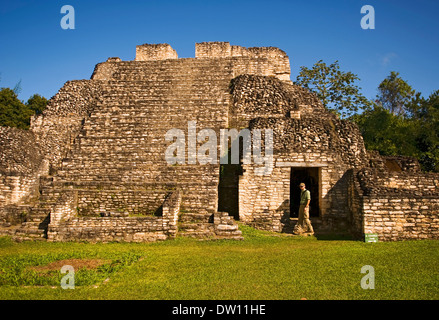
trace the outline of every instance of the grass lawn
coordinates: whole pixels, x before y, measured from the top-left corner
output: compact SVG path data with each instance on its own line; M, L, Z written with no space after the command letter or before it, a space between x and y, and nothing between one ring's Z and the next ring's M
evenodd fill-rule
M313 237L304 238L259 231L240 225L245 241L201 241L185 238L153 243L65 243L31 242L16 243L6 238L0 238L0 299L196 299L294 300L303 298L310 299L439 299L439 241L433 240L378 243L367 243L349 240L324 240ZM59 272L63 263L75 266L75 289L62 289L60 285L61 278L66 275ZM361 289L361 280L366 274L361 274L361 268L366 265L373 266L375 273L375 289Z

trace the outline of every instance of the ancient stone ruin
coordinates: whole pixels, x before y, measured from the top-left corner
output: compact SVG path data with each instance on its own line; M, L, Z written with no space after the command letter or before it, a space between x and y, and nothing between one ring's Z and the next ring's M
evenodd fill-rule
M273 47L251 48L233 46L226 42L197 43L195 58L178 58L176 51L166 44L136 46L136 60L127 62L115 57L96 65L90 80L68 81L50 101L46 110L32 119L30 131L0 127L0 234L9 235L16 239L47 239L53 241L151 241L172 238L178 235L209 239L242 239L236 220L256 228L280 232L291 232L297 219L299 183L305 182L312 194L311 219L316 233L350 232L361 239L368 233L377 233L380 240L393 240L439 238L439 174L422 172L414 159L403 157L385 157L366 151L357 126L328 112L315 95L291 82L289 58L282 50ZM226 154L218 142L218 154L223 160L202 164L197 161L191 161L206 141L199 133L208 128L220 137L224 129L250 132L252 141L256 141L256 132L262 132L263 145L258 150L251 144L254 160L256 151L268 152L270 144L273 152L265 164L258 161L244 161L245 140L237 136L226 137ZM169 163L165 156L172 141L165 138L171 128L183 133L185 145L182 162ZM228 162L236 144L239 150L238 163ZM261 174L261 165L270 167ZM191 123L196 125L196 131L191 130Z

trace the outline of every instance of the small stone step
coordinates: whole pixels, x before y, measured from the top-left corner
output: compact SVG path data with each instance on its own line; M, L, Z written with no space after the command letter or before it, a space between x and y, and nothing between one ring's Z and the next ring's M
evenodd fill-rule
M207 223L212 222L212 219L211 214L205 213L183 213L179 215L179 222L185 223L183 222L194 223Z
M215 237L215 233L214 232L198 231L178 231L177 235L183 237L188 237L200 239L203 238L211 238Z

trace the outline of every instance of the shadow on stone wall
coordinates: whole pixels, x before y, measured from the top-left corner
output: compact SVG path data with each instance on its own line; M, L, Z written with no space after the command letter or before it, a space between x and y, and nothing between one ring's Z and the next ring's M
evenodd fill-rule
M350 232L350 222L349 193L349 187L351 174L350 171L346 171L336 182L322 199L323 208L322 209L322 214L319 220L316 219L318 223L315 227L316 232L327 233L336 233L343 232L347 233Z

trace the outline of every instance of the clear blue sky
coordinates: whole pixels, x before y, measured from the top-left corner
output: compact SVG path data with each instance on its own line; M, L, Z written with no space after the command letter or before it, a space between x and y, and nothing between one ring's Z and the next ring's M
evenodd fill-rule
M195 43L206 41L229 41L232 45L251 46L275 46L284 50L290 57L292 73L291 78L294 82L300 66L310 67L321 58L328 64L338 59L342 70L355 72L361 79L360 85L366 98L374 98L379 83L392 71L398 71L405 80L425 96L439 88L439 0L419 0L415 1L393 0L371 1L367 0L299 1L288 0L252 1L183 1L136 1L66 0L60 1L0 0L0 87L13 87L20 79L22 90L18 98L26 101L34 92L50 98L69 80L89 79L96 64L116 55L123 60L133 60L135 56L135 46L144 43L169 43L177 52L180 57L194 57ZM363 5L372 5L375 10L375 30L364 30L359 26L362 15L359 11ZM60 25L62 5L71 4L75 10L75 30L63 30Z

